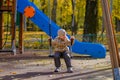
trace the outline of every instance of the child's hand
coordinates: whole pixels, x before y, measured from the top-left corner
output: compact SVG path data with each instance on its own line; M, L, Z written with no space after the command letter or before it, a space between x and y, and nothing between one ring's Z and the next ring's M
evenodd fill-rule
M70 39L74 40L76 38L73 36L72 35Z
M50 37L48 38L49 44L51 47L52 45L52 38Z
M50 37L49 36L48 41L51 41L53 39Z
M70 39L71 41L71 45L73 45L75 37L73 36L72 35Z

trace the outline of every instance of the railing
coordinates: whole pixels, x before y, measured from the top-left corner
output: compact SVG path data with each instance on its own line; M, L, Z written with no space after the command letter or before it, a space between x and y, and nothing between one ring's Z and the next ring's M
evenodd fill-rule
M34 34L35 33L31 34L24 34L24 48L27 49L48 49L49 48L49 44L48 39L50 37L45 34L40 34L42 33L38 34L40 33ZM91 42L94 43L102 44L106 46L108 45L107 40L108 42L106 35L107 34L102 34L104 35L97 35L97 39L96 42ZM82 42L83 40L83 35L79 34L75 35L75 38L80 41ZM5 47L8 48L9 48L11 44L10 41L11 39L9 35L8 37L8 41ZM118 44L120 44L120 36L119 38L120 34L117 34L116 37ZM16 40L17 42L16 41L16 46L19 47L18 42L18 36L15 37L17 38ZM90 37L91 36L95 36L93 35L85 35Z

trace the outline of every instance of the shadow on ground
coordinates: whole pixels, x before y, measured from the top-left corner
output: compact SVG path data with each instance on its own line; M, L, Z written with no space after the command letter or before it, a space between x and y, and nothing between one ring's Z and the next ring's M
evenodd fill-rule
M10 75L2 76L0 79L5 80L12 80L16 79L19 80L28 79L29 80L31 78L37 77L39 78L37 79L41 79L39 77L41 76L57 75L59 75L66 74L63 76L59 76L51 78L50 76L51 79L48 80L65 80L69 79L74 80L81 80L79 79L83 80L81 79L86 80L87 80L91 78L92 79L96 78L98 76L103 75L101 76L105 76L101 78L103 78L108 77L108 79L110 75L111 77L111 73L110 69L101 69L103 70L98 70L92 71L81 73L80 72L74 73L70 73L62 72L58 73L50 72L29 72L22 74ZM101 80L99 79L97 78L98 80Z

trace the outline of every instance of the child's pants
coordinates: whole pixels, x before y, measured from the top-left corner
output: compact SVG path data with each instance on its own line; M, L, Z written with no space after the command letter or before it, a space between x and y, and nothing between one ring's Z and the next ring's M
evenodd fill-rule
M62 56L63 57L66 64L67 68L72 67L71 63L71 59L69 53L68 54L65 50L65 52L55 52L54 57L55 67L60 67L61 66L60 57Z

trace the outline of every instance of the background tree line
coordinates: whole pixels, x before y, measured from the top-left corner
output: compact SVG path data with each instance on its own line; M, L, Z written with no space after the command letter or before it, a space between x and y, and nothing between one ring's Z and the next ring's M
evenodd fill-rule
M85 14L85 4L86 4L84 0L82 0L82 2L79 0L54 0L50 0L50 3L51 9L50 7L51 15L51 19L55 22L61 27L65 29L70 31L72 30L71 25L72 27L72 22L73 18L72 20L73 10L73 4L72 2L74 1L75 3L75 12L74 10L75 14L74 12L75 18L75 23L74 30L76 35L77 31L81 28L79 27L83 27L84 18ZM48 9L49 7L48 2L49 0L34 0L33 2L38 6L36 7L40 7L38 8L43 11L45 14L49 16L49 12ZM28 24L29 22L31 27L32 27L31 24L33 24L33 23L28 21Z
M101 0L32 0L38 7L40 9L47 15L49 15L49 8L51 12L51 19L58 24L62 28L66 29L66 30L74 32L76 35L79 30L83 30L83 41L95 42L97 39L97 35L100 31L104 31L103 20L102 13ZM112 16L114 23L114 25L117 33L118 32L120 31L120 9L119 4L120 6L120 0L109 0L112 11ZM31 28L33 30L32 26L33 27L34 27L34 30L40 30L36 28L35 29L35 25L28 20L28 22L27 22ZM72 24L73 20L74 20L74 25ZM50 7L49 5L50 2ZM73 18L74 15L74 19ZM88 36L89 35L91 36Z
M102 14L101 0L29 0L32 2L36 4L38 8L44 12L48 17L49 15L49 11L51 11L51 19L62 28L67 29L65 30L74 32L74 34L76 34L81 31L82 31L84 35L83 36L83 41L95 42L97 38L97 34L98 34L103 31L104 31L103 19ZM120 6L120 0L109 0L109 2L112 1L112 16L114 25L116 32L119 32L120 30L120 9L119 4ZM27 20L27 25L26 30L29 31L40 31L40 29L33 23L28 19ZM5 18L6 22L7 25L7 18ZM72 25L72 22L74 21L74 25ZM88 35L92 35L93 36L88 36ZM6 13L5 16L7 17ZM49 5L50 2L50 7ZM74 19L73 18L74 15ZM72 28L73 27L75 28Z
M70 23L71 25L72 17L72 5L73 7L72 1L75 1L75 12L76 22L78 22L78 26L80 26L77 28L83 28L85 15L85 11L87 11L86 8L86 4L90 2L93 3L96 1L98 1L93 5L97 4L96 6L98 10L98 19L101 19L102 17L101 3L100 1L102 0L50 0L51 8L51 10L50 8L52 20L62 27L66 27L64 28L69 27ZM39 9L41 9L46 15L50 15L48 13L48 2L49 0L30 0L32 1L37 5ZM112 14L114 19L115 17L119 19L120 19L120 14L119 16L120 10L119 6L120 2L119 0L114 0L113 2L112 9ZM70 28L66 28L68 29Z

